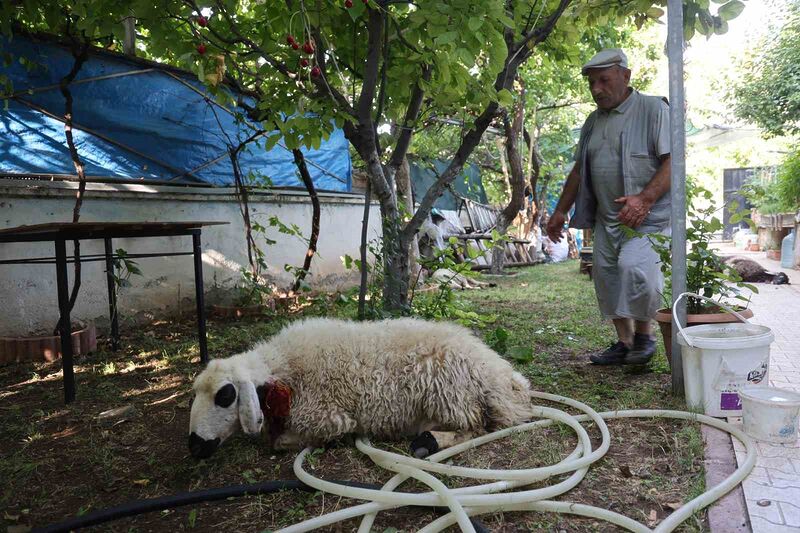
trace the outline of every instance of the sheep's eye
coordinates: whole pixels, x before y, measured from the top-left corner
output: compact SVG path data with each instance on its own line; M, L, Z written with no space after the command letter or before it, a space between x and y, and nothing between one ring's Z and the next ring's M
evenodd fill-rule
M234 386L229 383L224 386L218 390L215 396L215 404L219 406L224 408L228 407L235 401L236 397L236 391Z

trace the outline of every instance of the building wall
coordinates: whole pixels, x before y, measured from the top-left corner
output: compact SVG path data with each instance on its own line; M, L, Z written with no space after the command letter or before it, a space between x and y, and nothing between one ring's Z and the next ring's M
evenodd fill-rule
M232 189L110 184L89 184L83 202L80 221L224 221L230 224L205 228L202 235L204 279L207 303L229 298L236 283L241 279L240 268L248 264L243 221ZM119 289L118 302L122 320L135 320L143 317L194 313L194 277L192 256L136 259L143 275L130 277L130 286ZM56 286L54 265L0 265L0 335L17 335L52 330L58 319ZM309 282L313 288L338 289L355 285L358 275L343 268L341 255L358 255L364 198L354 194L321 194L322 211L318 253L313 262ZM269 226L269 218L274 215L286 225L296 224L306 236L310 234L311 206L307 193L280 191L251 195L251 220L267 227L267 236L278 243L263 247L269 267L265 275L282 287L288 287L293 277L283 270L285 263L301 267L307 245L296 237L284 235ZM0 180L0 228L71 220L77 184L68 182ZM82 285L72 318L95 321L101 326L107 324L108 304L103 261L83 264ZM191 251L191 237L120 239L114 242L114 249L123 248L129 253ZM0 259L54 256L53 243L0 244ZM81 241L81 255L103 253L103 241ZM377 205L372 205L369 238L378 237L380 230L380 217ZM72 245L67 243L68 256L72 254ZM72 265L67 269L72 284Z

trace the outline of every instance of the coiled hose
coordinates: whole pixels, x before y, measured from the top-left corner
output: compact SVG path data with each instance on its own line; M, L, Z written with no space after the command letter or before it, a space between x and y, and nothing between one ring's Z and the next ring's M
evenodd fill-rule
M300 533L359 516L364 516L358 533L369 531L377 512L407 505L428 506L448 506L450 512L421 529L423 533L434 533L456 523L466 532L474 531L467 517L500 511L543 511L572 514L604 520L638 533L654 531L659 533L672 531L692 514L719 499L742 481L750 472L755 464L756 452L753 441L741 430L723 421L697 413L667 410L629 410L598 413L585 404L562 396L533 392L532 397L564 404L582 411L584 415L574 416L556 409L537 407L536 411L543 419L482 436L436 453L425 460L408 457L372 447L368 440L358 439L355 445L378 465L397 473L380 491L353 487L345 487L314 477L303 469L303 462L310 448L300 453L294 463L294 472L301 481L320 490L340 496L365 500L369 502L322 516L282 529L280 533ZM730 433L744 444L747 452L744 463L721 483L685 504L670 515L653 530L626 516L605 509L576 503L547 500L565 493L581 482L591 464L603 457L610 447L610 436L605 420L615 418L671 418L703 423ZM513 434L552 424L557 421L566 424L577 433L578 443L575 450L558 464L538 468L519 470L488 470L441 464L443 460L469 449ZM428 472L494 481L486 484L450 490ZM432 492L420 494L396 493L392 491L410 476L431 487ZM558 483L539 489L505 492L543 480L552 476L571 472L570 477ZM586 421L595 423L602 434L602 442L598 450L592 450L590 438L580 423Z
M723 421L697 413L667 410L630 410L599 413L583 403L558 395L533 392L532 397L563 404L582 411L583 415L573 416L561 410L540 406L534 407L535 415L542 419L482 436L441 451L423 460L374 448L366 439L358 438L355 445L379 466L398 473L382 487L354 482L328 481L317 478L304 470L303 463L311 448L304 449L296 458L293 467L298 480L268 482L211 489L131 502L35 530L44 533L65 532L143 513L197 503L222 500L236 496L266 494L284 490L322 491L340 496L364 500L368 502L311 519L280 530L284 533L301 533L363 515L359 533L369 532L378 512L404 506L443 508L450 511L421 529L421 533L435 533L457 523L464 532L487 531L473 516L500 511L531 511L565 513L605 520L636 533L652 532L663 533L672 531L692 514L719 499L742 481L752 471L756 458L755 444L743 431ZM730 433L744 444L746 451L745 463L719 484L677 509L653 530L628 517L602 508L576 503L549 500L565 493L579 484L592 464L602 458L610 448L610 434L605 420L616 418L671 418L703 423ZM574 450L558 464L539 468L512 470L481 469L440 464L446 459L472 448L518 433L550 425L556 422L564 423L575 431L579 441ZM450 489L429 472L492 481L481 485ZM426 493L393 493L407 478L415 478L433 490ZM595 423L602 436L601 446L593 451L588 433L580 422ZM561 482L537 489L514 491L519 488L562 474L572 474Z

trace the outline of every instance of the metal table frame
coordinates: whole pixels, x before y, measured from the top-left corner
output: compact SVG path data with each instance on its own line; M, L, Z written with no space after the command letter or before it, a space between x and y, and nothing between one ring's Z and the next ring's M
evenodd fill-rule
M201 363L206 364L208 360L202 267L201 226L223 224L227 222L188 222L183 223L109 223L44 224L37 226L23 226L0 231L0 243L54 242L55 257L5 260L0 260L0 264L56 264L56 271L59 313L59 324L64 382L65 403L71 403L75 398L76 392L73 365L73 357L70 314L68 309L69 295L67 264L75 261L75 257L68 257L66 251L66 241L104 239L105 253L101 255L89 255L85 259L79 258L82 262L105 261L111 326L111 350L117 350L119 346L119 331L115 283L113 275L113 239L126 238L192 236L192 251L139 254L126 254L126 258L192 255L194 259L194 269L199 347Z

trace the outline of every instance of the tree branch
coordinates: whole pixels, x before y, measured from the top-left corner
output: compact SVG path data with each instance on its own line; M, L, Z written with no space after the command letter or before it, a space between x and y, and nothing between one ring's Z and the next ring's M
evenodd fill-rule
M357 111L356 115L361 125L366 126L372 124L372 108L378 83L379 69L382 49L383 17L379 10L367 7L369 13L368 26L368 54L366 60L361 93L357 105Z
M388 165L388 173L393 176L403 161L408 150L413 133L413 129L419 115L422 105L425 92L420 82L415 81L408 107L402 124L400 127L400 133ZM424 65L422 75L422 80L426 82L430 81L432 69L429 65Z
M559 5L543 25L526 34L520 42L516 46L518 50L527 49L526 55L529 55L532 48L546 39L550 34L561 16L572 0L560 0Z
M299 170L300 176L309 194L312 204L312 220L311 233L309 238L307 251L302 269L298 274L291 291L297 292L302 282L310 270L312 260L317 250L317 243L320 231L320 223L321 211L319 199L314 184L307 167L302 152L298 149L293 149L292 151L295 163Z

